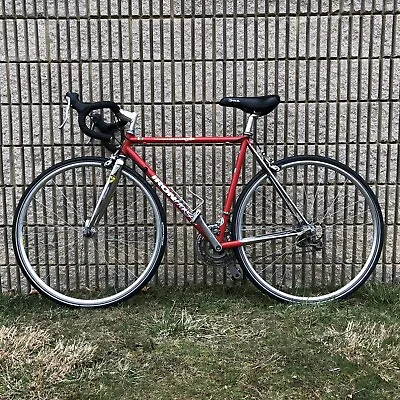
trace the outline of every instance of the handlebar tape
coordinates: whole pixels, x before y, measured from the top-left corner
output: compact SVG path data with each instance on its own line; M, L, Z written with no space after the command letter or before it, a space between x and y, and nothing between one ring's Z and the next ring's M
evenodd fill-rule
M68 92L65 97L69 97L70 101L71 107L78 112L78 123L81 130L89 136L104 141L109 141L113 133L116 129L120 128L126 124L126 122L121 120L115 123L107 123L103 121L98 117L94 119L94 124L100 131L95 131L89 128L86 124L86 118L90 113L91 111L103 109L110 109L118 118L120 108L117 104L111 101L102 101L91 103L82 102L79 98L79 94L72 92Z

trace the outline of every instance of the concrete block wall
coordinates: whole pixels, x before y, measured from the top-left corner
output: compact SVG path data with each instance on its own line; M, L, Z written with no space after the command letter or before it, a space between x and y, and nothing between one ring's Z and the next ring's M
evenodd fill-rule
M85 100L114 100L129 109L133 108L140 113L140 133L148 135L202 136L206 134L241 133L244 121L243 113L221 108L215 103L224 96L249 96L278 93L283 101L276 112L257 124L257 137L271 158L306 153L326 154L349 165L365 177L378 196L385 215L387 238L381 262L373 279L390 282L398 280L400 259L399 218L400 48L400 3L396 0L278 0L270 1L248 0L219 1L199 0L186 1L146 0L74 0L0 0L0 285L3 291L24 286L13 256L11 237L12 215L23 189L38 173L58 160L86 154L106 154L97 144L90 144L77 127L76 119L69 122L62 132L57 128L62 118L62 95L69 90L78 91ZM191 201L197 201L188 190L193 188L207 201L203 211L208 223L218 218L236 150L229 147L186 147L143 150L144 154L167 181ZM200 265L194 250L195 234L167 204L168 224L168 249L157 278L161 283L222 282L227 279L225 272ZM242 185L252 176L255 166L250 162L241 179Z

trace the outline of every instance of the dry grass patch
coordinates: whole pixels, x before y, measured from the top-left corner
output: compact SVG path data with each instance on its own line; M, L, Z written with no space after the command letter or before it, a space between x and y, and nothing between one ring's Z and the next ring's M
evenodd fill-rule
M207 329L207 316L195 315L187 310L187 308L177 309L175 303L170 309L164 310L161 312L155 312L153 318L153 333L159 337L168 337L181 334L186 335L193 335Z
M1 326L0 331L0 393L2 399L18 398L29 393L32 398L49 399L54 397L53 389L57 384L66 380L78 380L80 369L91 364L95 360L97 347L78 339L72 340L54 339L49 331L32 326L25 327L17 326L9 327Z
M400 378L400 324L390 323L392 324L363 321L350 320L344 330L333 326L327 329L322 338L323 344L327 346L331 352L335 353L358 365L368 365L384 382L397 382Z

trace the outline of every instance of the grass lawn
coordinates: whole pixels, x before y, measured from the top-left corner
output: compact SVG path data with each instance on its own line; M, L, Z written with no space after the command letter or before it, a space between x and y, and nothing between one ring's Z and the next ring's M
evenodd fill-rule
M400 399L400 287L386 286L369 286L362 289L354 296L344 301L317 306L302 306L279 304L267 298L251 286L225 287L195 287L181 288L156 287L119 306L101 310L79 310L58 306L37 296L0 297L0 399L80 399L144 399L148 400L189 399L213 400L218 399Z

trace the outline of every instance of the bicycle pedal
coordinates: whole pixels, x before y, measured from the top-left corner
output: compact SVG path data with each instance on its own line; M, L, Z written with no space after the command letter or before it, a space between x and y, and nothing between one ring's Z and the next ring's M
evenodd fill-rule
M228 267L231 274L232 281L233 280L239 280L243 278L242 270L239 268L234 264L229 264Z

